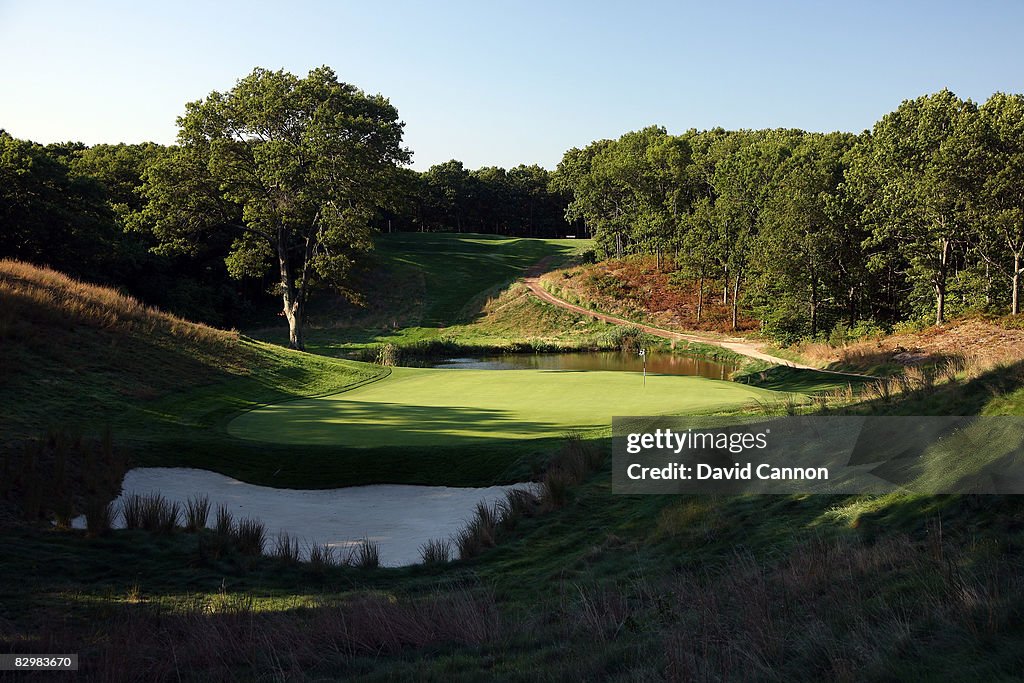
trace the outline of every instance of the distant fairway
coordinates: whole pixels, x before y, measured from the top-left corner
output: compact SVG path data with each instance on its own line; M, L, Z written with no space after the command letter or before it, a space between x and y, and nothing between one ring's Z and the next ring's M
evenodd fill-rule
M405 270L417 270L423 273L425 305L423 326L446 325L458 319L460 311L473 297L494 286L521 276L532 266L543 258L565 259L571 254L591 246L593 241L582 239L530 239L466 233L395 233L378 236L376 247L379 255L392 264Z
M696 414L741 408L759 401L771 401L779 394L739 384L694 377L659 375L648 376L645 387L640 374L627 372L507 371L396 368L391 377L351 391L321 398L296 400L263 407L240 415L229 424L228 432L237 437L281 444L332 445L351 447L396 446L442 446L486 439L527 439L559 436L569 430L585 430L610 427L612 415Z

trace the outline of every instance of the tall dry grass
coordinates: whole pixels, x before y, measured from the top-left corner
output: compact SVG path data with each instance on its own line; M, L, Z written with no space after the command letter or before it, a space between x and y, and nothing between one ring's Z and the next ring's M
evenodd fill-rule
M239 552L244 555L257 556L263 554L266 544L267 531L264 522L251 518L241 518L231 531L231 540Z
M449 562L452 557L452 544L450 540L446 539L432 539L425 542L420 549L422 563L427 565L436 564L441 564Z
M178 527L181 516L181 507L179 503L169 501L157 492L141 497L141 509L140 514L141 526L142 530L165 534L170 533Z
M5 315L0 328L0 337L19 334L18 318L29 320L47 316L58 319L64 323L75 323L103 329L127 332L139 331L148 334L163 330L180 339L203 345L223 345L238 339L238 333L224 331L182 319L145 304L112 288L85 283L48 268L3 258L0 262L0 298L5 304Z
M1024 587L1020 572L998 558L981 564L960 545L943 539L934 527L926 541L897 535L870 543L812 538L768 559L741 550L713 566L686 565L667 575L636 574L618 581L595 583L568 578L552 585L549 595L523 609L498 601L490 590L458 584L426 594L357 593L295 609L267 610L249 597L224 593L185 600L170 609L163 603L112 602L101 630L55 610L37 615L33 632L16 634L23 652L55 652L88 639L90 656L81 660L83 676L91 680L123 680L145 671L149 680L232 680L254 676L285 679L366 675L368 660L390 667L383 657L448 666L450 656L480 674L499 661L532 668L541 661L529 654L546 648L559 656L541 655L551 677L588 680L606 677L610 669L622 678L678 681L769 680L870 680L891 678L894 665L926 659L935 667L937 642L950 650L990 652L1007 662L1007 652L988 649L1016 628ZM954 658L946 674L953 679L966 674ZM610 664L594 652L620 652Z
M281 531L276 538L273 549L271 553L272 557L286 564L295 564L300 561L301 555L299 541L286 532Z
M207 496L194 495L189 497L185 504L184 513L184 528L190 532L196 532L202 529L206 528L211 509L211 504Z
M380 551L379 544L366 538L365 538L353 546L351 553L347 559L346 564L362 569L374 569L380 566Z
M604 464L605 452L599 443L583 439L579 433L571 432L566 435L562 448L550 462L541 482L541 500L545 509L551 510L561 508L568 502L571 490L582 482L590 473L599 470Z
M335 567L339 565L339 559L335 550L331 545L325 543L323 544L314 543L309 545L307 553L310 566L315 570L321 571L330 568Z
M101 437L88 437L56 428L43 436L0 443L0 501L8 501L28 522L53 521L61 528L69 528L72 520L77 514L86 514L100 521L103 507L115 498L126 470L125 454L114 448L110 430L105 430Z

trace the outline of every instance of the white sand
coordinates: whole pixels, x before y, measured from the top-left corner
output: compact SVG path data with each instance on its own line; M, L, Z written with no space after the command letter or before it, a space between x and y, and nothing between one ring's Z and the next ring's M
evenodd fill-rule
M305 557L309 543L327 543L345 554L348 548L366 538L379 544L381 564L385 566L401 566L420 562L420 546L429 539L451 538L464 526L480 500L492 505L513 488L527 488L530 484L481 488L458 488L438 486L374 485L324 490L279 489L248 484L210 471L185 468L137 468L125 475L121 497L115 503L116 510L125 496L158 492L169 500L183 504L192 495L208 496L214 511L219 503L226 505L237 520L242 517L257 518L265 524L268 532L268 547L272 547L279 532L283 531L300 539L300 547ZM84 528L84 518L77 518L73 526ZM213 525L215 515L211 512L209 524Z

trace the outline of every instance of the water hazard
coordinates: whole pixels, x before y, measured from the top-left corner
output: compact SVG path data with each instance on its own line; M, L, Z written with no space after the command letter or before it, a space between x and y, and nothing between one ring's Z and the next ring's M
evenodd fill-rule
M637 354L619 351L599 352L546 353L536 354L508 354L474 357L451 358L432 364L431 367L449 369L516 370L524 369L589 371L615 371L642 372L645 360ZM726 380L737 367L735 364L717 362L685 355L664 353L648 353L646 359L647 372L651 374L698 376L713 379Z

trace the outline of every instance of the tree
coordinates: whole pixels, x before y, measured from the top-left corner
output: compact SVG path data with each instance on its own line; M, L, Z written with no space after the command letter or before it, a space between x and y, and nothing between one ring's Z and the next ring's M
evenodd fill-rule
M100 184L90 178L78 176L70 171L66 160L84 146L76 144L45 147L29 141L17 139L0 129L0 258L16 258L60 269L74 276L108 282L107 274L120 232Z
M1020 313L1020 281L1024 271L1024 96L996 93L979 108L980 124L979 128L983 184L980 190L975 214L979 217L979 249L986 262L1010 280L1011 313L1015 315Z
M179 118L178 147L147 169L143 191L148 202L139 219L149 225L166 250L190 250L214 229L228 227L235 236L226 264L232 276L259 275L274 265L278 274L278 290L289 327L289 345L296 349L304 349L304 310L311 289L327 285L353 297L346 282L358 257L372 247L370 223L378 207L388 204L399 167L410 160L410 152L401 146L402 128L396 109L381 95L367 95L350 84L339 82L334 72L326 66L311 70L304 80L286 72L257 68L226 93L212 92L206 99L187 104L185 115Z
M955 258L965 236L967 199L962 172L962 140L976 111L973 102L961 100L947 89L938 93L903 102L898 109L882 118L863 142L864 147L854 156L849 174L850 180L866 210L866 219L873 227L873 234L865 246L878 250L872 260L876 268L887 262L891 254L897 254L908 265L907 274L911 279L928 284L935 296L935 322L944 322L947 282L955 266Z
M573 148L566 152L553 175L550 186L553 191L571 194L572 200L566 209L565 215L567 222L582 220L595 239L597 253L602 256L614 255L621 258L624 248L623 240L630 227L628 209L629 193L608 170L607 159L615 154L616 141L600 140L592 143L583 149Z
M739 144L735 150L716 164L713 179L716 196L715 209L720 218L719 225L724 229L720 239L725 248L727 277L732 278L732 328L737 329L741 283L746 274L750 250L756 239L761 222L761 213L767 200L772 179L778 168L791 153L802 133L798 131L767 130L753 133L736 133Z
M836 220L842 215L832 210L832 200L843 177L842 159L855 138L849 134L836 133L828 135L805 134L788 159L778 168L762 214L755 255L751 258L751 266L759 275L759 288L764 295L761 317L775 324L789 325L792 329L780 331L800 336L805 333L815 336L820 331L823 309L837 300L843 300L844 237L849 231L849 225Z
M420 175L425 184L427 211L426 222L441 230L450 230L454 228L456 232L464 232L464 223L466 219L466 211L473 193L471 188L474 180L461 161L453 160L434 165Z

